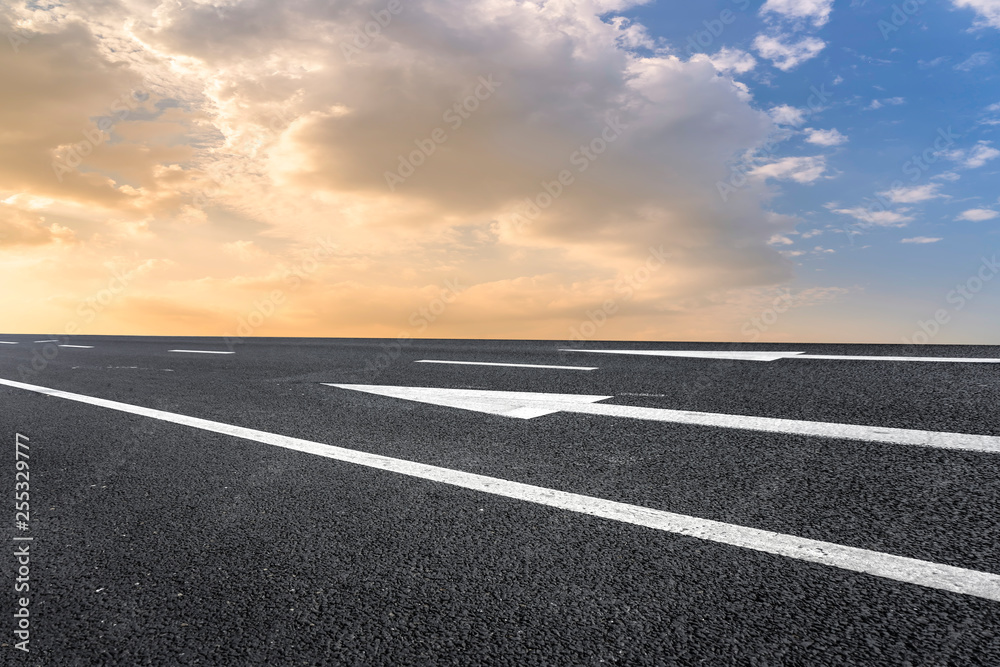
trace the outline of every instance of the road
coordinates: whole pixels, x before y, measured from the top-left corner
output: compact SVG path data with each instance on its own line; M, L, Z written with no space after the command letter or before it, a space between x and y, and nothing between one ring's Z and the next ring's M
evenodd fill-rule
M634 665L645 664L834 665L843 664L1000 665L1000 452L1000 368L998 347L647 343L259 338L231 345L221 339L0 335L0 435L11 447L0 465L2 492L14 499L16 433L30 445L30 522L18 531L11 500L7 554L30 544L29 653L15 649L18 618L0 624L5 664L385 664ZM0 556L5 608L18 610L18 559ZM626 350L724 353L699 357L622 354ZM708 415L709 424L680 422L677 413ZM892 441L896 430L917 431L913 444ZM932 362L868 359L886 356L952 359ZM412 395L412 387L461 391Z

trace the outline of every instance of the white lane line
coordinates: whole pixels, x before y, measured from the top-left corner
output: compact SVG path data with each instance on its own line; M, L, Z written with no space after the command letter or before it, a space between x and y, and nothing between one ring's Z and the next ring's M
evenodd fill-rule
M565 366L555 365L528 364L512 363L484 362L461 361L439 360L428 360L416 360L415 363L427 363L448 364L471 365L489 366L512 367L529 368L552 369L578 370L587 371L597 370L598 367Z
M663 350L608 350L586 349L559 349L563 352L574 352L610 354L718 359L770 362L785 359L809 359L867 361L904 361L966 363L1000 363L999 358L965 358L943 357L893 356L816 355L793 351L752 351L748 352L726 351L685 351Z
M208 354L235 354L235 351L222 351L200 350L175 349L171 350L168 350L168 352L179 353L185 353Z
M697 358L743 360L752 361L773 361L799 355L802 352L740 351L710 351L682 350L678 351L670 350L608 350L586 349L559 349L563 352L575 352L609 354L619 354L649 356L684 357Z
M623 503L388 457L164 411L7 380L0 379L1 385L147 417L364 466L477 491L729 545L820 564L906 583L983 598L1000 602L1000 575L941 564L885 553L679 514Z
M34 341L34 343L59 343L58 339L52 339L48 340L44 340Z
M4 344L13 345L19 344L18 342L6 341L0 341L0 344Z
M596 403L612 396L576 395L439 388L336 384L322 383L340 388L426 403L517 418L528 419L560 412L577 413L748 430L784 433L894 444L910 445L1000 454L1000 436L994 436L786 419L730 414L711 413Z
M839 355L822 355L802 354L793 358L797 359L813 359L836 360L863 361L905 361L928 362L967 363L1000 363L1000 359L992 358L958 358L936 357L898 356L861 356Z
M93 349L94 346L88 345L79 345L65 344L61 344L57 347L68 348L74 348Z

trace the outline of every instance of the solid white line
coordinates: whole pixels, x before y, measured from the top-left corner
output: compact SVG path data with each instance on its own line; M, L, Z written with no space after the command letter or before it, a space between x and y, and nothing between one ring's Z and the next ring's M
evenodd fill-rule
M608 350L586 349L559 349L563 352L584 352L606 354L615 354L717 359L723 359L753 361L776 361L784 359L809 359L871 361L907 361L963 363L1000 363L999 358L952 358L909 356L869 356L805 354L801 352L791 351L685 351L663 350Z
M399 459L392 458L154 409L7 380L0 379L1 385L147 417L355 464L496 495L753 550L821 564L898 581L987 599L1000 602L1000 575L967 569L827 542L678 514Z
M604 404L572 404L561 411L608 416L739 429L884 443L920 446L1000 454L1000 437L995 436L824 422L820 422L728 414L709 413Z
M76 348L93 349L94 346L86 345L77 345L65 344L61 344L57 347L68 348Z
M5 344L14 345L19 344L18 342L2 341L0 341L0 344Z
M588 371L597 370L597 367L562 366L556 365L523 364L515 363L480 362L440 360L418 360L414 363L459 364L464 365L498 366L503 367L514 367L531 368L554 369L579 370Z
M929 362L970 363L1000 363L1000 359L994 358L953 358L931 357L905 356L860 356L838 355L820 355L802 354L793 358L797 359L851 360L862 361L906 361Z
M1000 454L1000 436L932 431L751 416L745 415L712 413L597 403L612 396L578 395L423 387L328 384L340 388L408 400L523 419L529 419L561 412L576 413L738 429L930 447Z
M181 353L213 354L234 354L234 351L221 351L199 350L173 349L175 350L168 350L168 352Z
M59 343L58 339L52 339L50 340L46 340L34 341L34 343Z
M736 360L755 361L774 361L802 354L801 352L742 351L708 351L686 350L677 351L671 350L609 350L587 349L559 349L563 352L577 352L607 354L618 354L648 356L656 356Z

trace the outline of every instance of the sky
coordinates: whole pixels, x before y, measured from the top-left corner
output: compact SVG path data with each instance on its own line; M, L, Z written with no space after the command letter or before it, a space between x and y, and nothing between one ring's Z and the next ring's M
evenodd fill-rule
M1000 178L1000 0L553 0L533 2L510 0L78 0L0 4L0 283L0 330L5 333L595 340L1000 344Z

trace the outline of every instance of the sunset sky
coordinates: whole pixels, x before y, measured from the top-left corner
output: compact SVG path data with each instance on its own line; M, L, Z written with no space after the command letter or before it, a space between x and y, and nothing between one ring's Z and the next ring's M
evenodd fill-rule
M76 0L0 3L0 271L0 333L97 334L843 342L1000 343L1000 0L658 0L425 0Z

